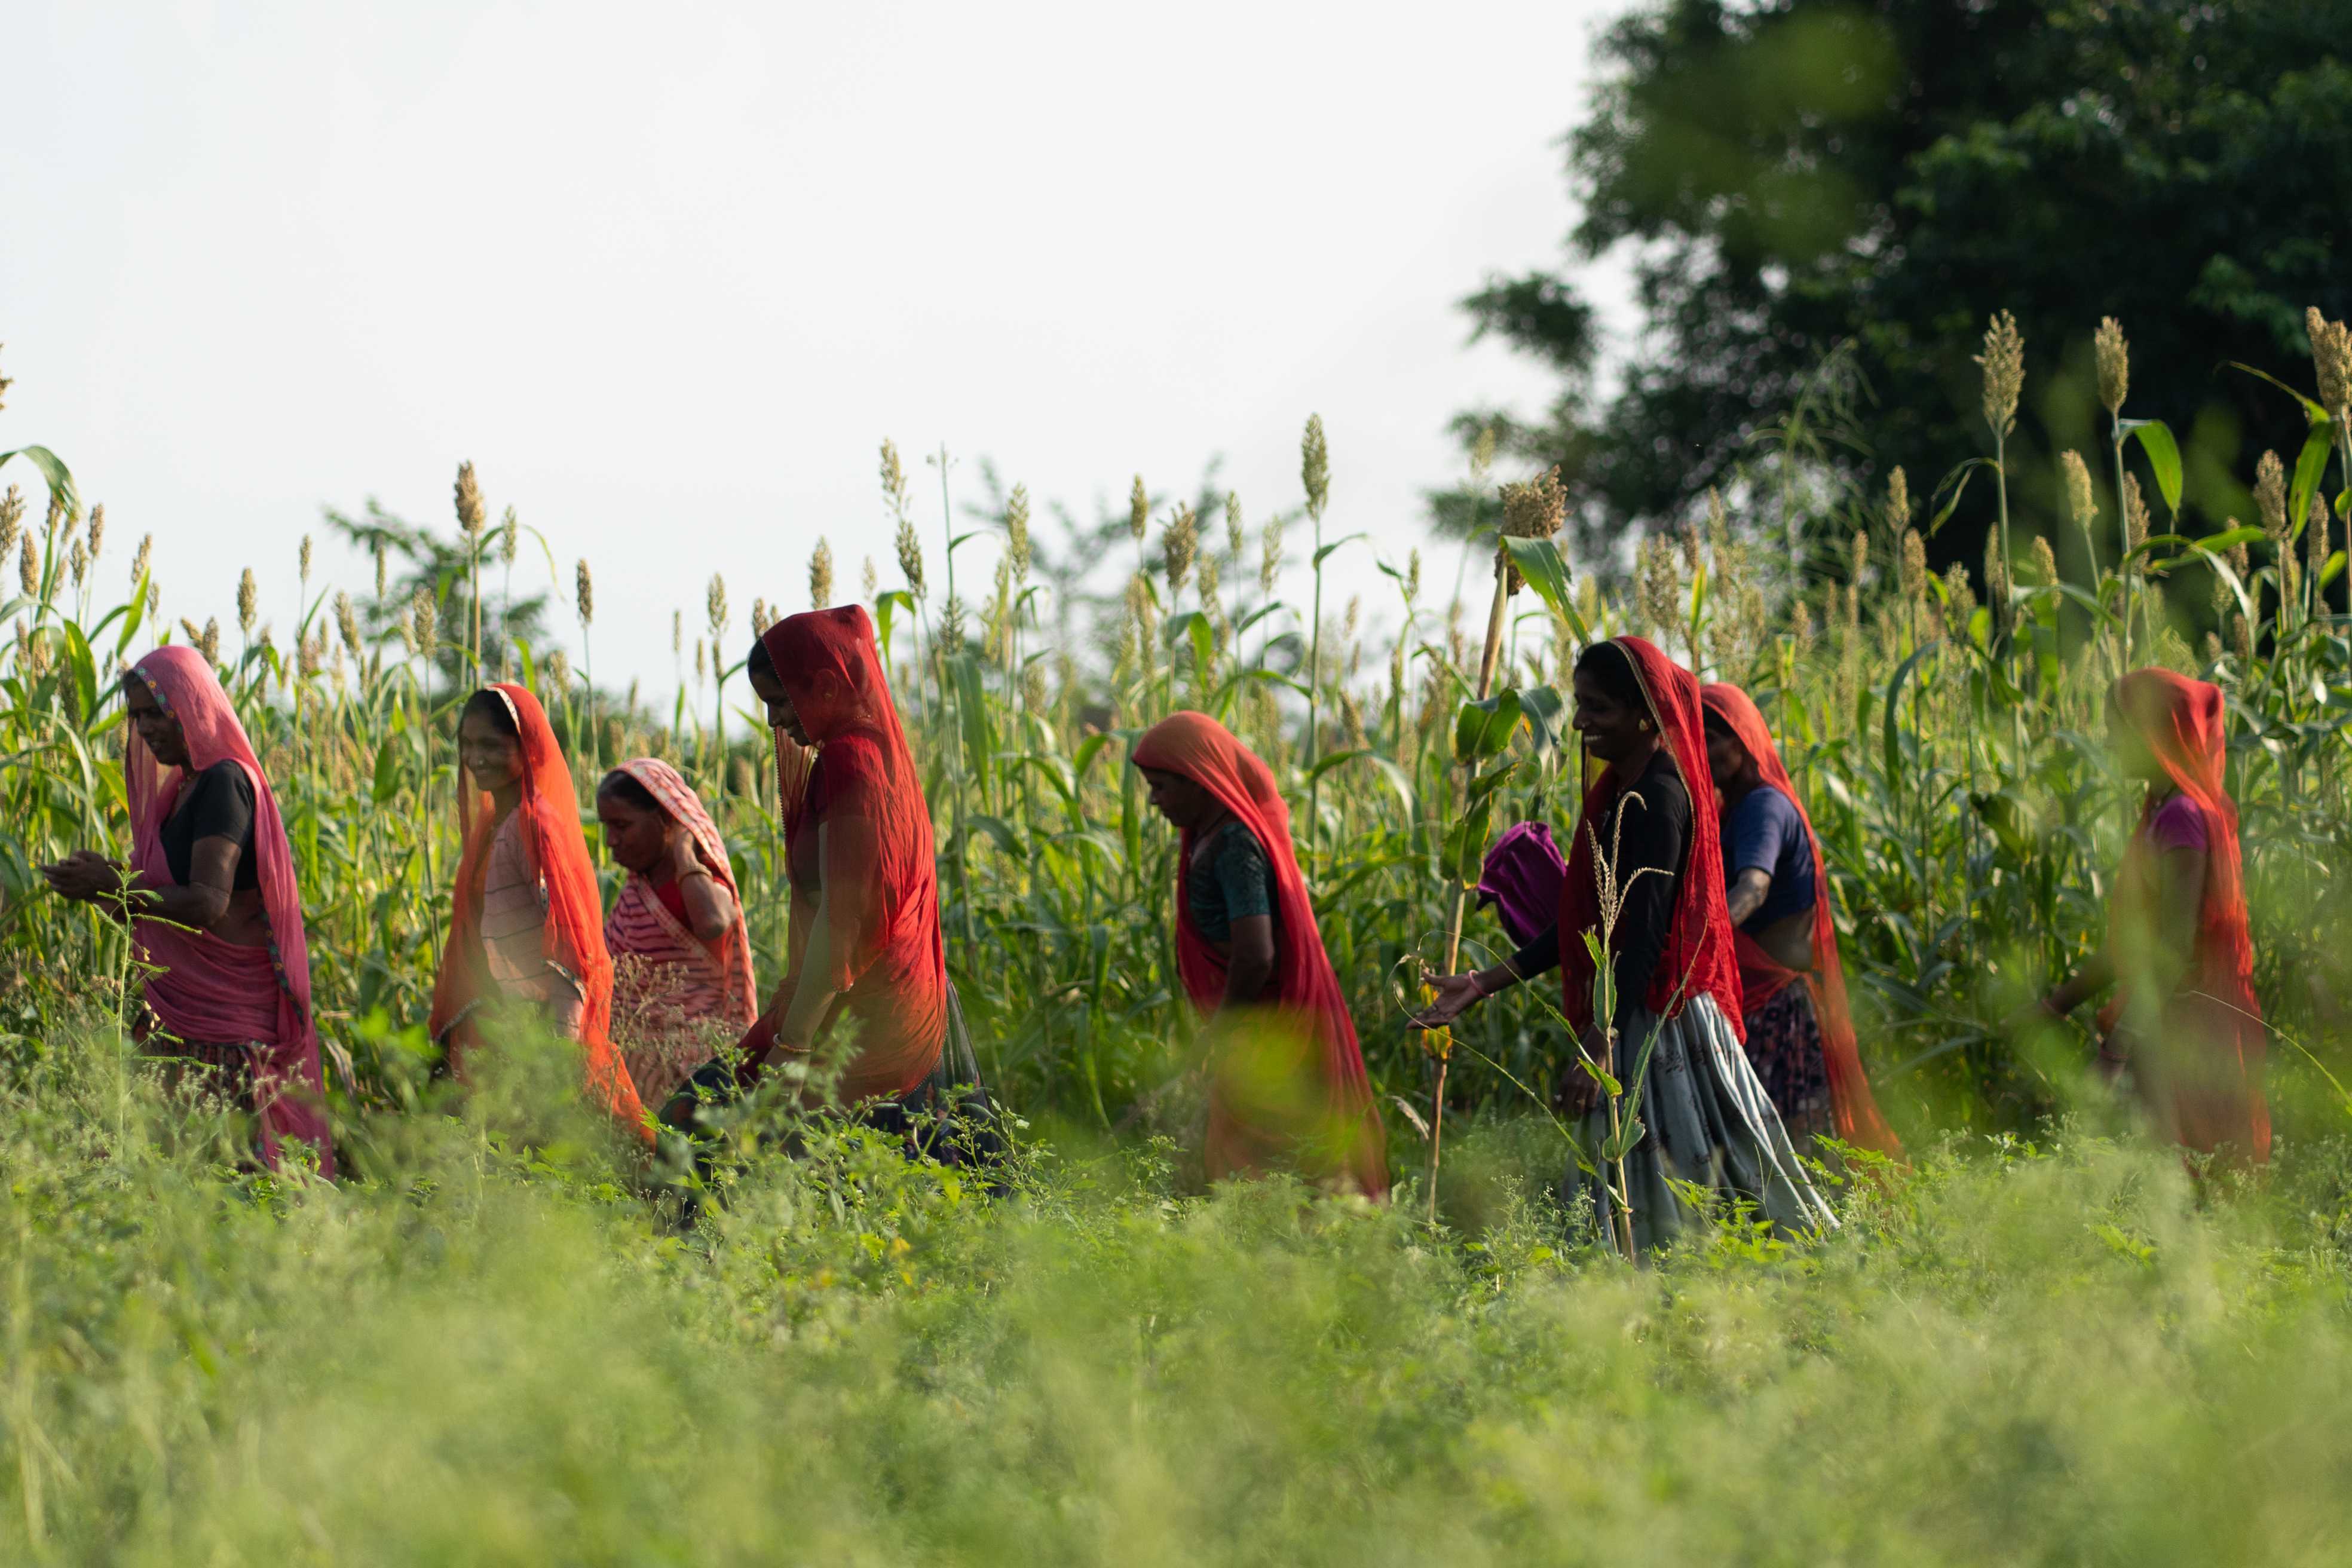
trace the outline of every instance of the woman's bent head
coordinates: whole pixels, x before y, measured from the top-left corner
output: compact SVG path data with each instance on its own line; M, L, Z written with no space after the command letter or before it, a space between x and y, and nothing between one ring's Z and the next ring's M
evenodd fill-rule
M486 687L474 692L462 712L457 739L460 763L479 788L493 792L512 787L520 782L521 756L517 721L503 695Z
M632 873L647 874L669 855L677 826L647 788L625 771L615 768L600 782L596 797L596 810L605 846L615 862Z
M165 709L147 682L134 672L125 672L121 682L128 719L151 754L163 766L186 767L191 756L179 719Z

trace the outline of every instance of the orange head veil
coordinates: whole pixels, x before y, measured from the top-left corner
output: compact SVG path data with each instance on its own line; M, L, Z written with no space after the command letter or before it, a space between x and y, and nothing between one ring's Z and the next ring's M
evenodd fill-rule
M1835 928L1830 883L1822 845L1759 708L1739 686L1720 681L1704 687L1700 697L1706 713L1727 727L1754 763L1763 782L1790 801L1804 826L1813 859L1812 970L1807 978L1813 986L1837 1136L1843 1142L1901 1159L1901 1142L1880 1112L1860 1061Z

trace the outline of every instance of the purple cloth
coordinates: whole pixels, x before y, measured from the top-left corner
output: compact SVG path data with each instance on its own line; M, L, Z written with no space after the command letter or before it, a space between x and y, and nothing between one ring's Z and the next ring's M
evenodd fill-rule
M1525 821L1507 830L1486 855L1477 889L1480 905L1494 904L1509 940L1516 946L1524 946L1557 922L1567 863L1555 846L1547 823Z

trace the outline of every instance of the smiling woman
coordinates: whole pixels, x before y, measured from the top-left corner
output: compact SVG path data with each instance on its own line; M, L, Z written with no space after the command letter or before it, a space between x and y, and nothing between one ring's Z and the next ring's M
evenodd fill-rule
M259 1153L274 1168L284 1138L310 1143L322 1173L332 1175L306 942L290 847L270 786L208 660L192 648L166 647L146 656L122 679L130 731L124 771L135 842L130 868L86 848L42 869L51 889L65 899L93 903L128 922L147 975L144 1008L133 1030L150 1054L173 1062L176 1079L203 1085L257 1119Z

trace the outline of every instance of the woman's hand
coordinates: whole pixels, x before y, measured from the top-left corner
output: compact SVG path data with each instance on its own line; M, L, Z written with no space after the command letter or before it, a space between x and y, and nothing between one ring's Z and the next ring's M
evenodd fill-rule
M72 901L87 901L121 893L124 886L120 863L91 850L77 848L58 862L39 868L53 892Z
M1445 1027L1486 994L1476 973L1465 973L1429 978L1426 983L1435 994L1430 1004L1412 1019L1412 1027L1429 1030Z
M665 858L673 879L682 880L691 876L707 874L701 862L694 835L680 826L670 835Z
M1597 1108L1603 1097L1603 1087L1585 1063L1601 1064L1607 1060L1607 1039L1597 1025L1588 1027L1580 1042L1581 1056L1565 1066L1555 1089L1555 1104L1563 1115L1579 1119Z

